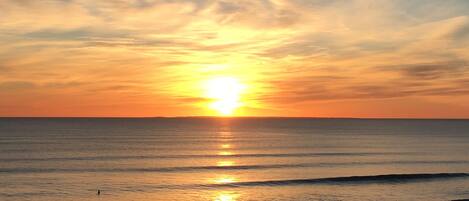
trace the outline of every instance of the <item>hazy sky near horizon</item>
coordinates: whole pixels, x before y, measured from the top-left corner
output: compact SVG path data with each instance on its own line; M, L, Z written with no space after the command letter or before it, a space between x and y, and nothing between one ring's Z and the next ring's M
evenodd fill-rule
M0 0L0 116L171 116L212 115L217 114L206 106L212 101L204 92L203 83L214 78L226 77L235 79L245 87L239 97L242 106L236 110L235 115L262 116L386 117L469 118L469 0L235 0L227 1L205 0L121 0L107 1L85 0Z

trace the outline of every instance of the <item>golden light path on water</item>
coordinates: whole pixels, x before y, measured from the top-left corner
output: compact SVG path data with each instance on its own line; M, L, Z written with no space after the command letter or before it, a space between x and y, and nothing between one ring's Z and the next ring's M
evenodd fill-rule
M223 191L215 194L215 196L214 201L236 201L239 196L240 195L236 193L231 191Z
M217 162L217 166L223 167L228 166L233 166L235 164L234 161L230 161L226 160L228 161L219 161Z
M217 134L221 143L219 147L220 149L218 154L224 156L228 156L233 155L232 147L235 147L231 143L232 137L232 133L229 131L222 131ZM240 195L233 191L217 191L214 196L213 201L236 201ZM217 175L212 181L213 183L220 184L225 184L239 181L235 175L227 174L223 174L221 175ZM222 159L217 162L217 166L231 166L235 164L235 161L227 159Z

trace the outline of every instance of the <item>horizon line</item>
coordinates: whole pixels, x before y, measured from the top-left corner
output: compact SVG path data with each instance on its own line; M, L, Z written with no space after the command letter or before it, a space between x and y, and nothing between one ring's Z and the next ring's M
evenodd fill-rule
M418 117L328 117L306 116L206 116L200 115L202 116L0 116L1 119L12 118L27 118L48 119L46 118L55 119L90 119L175 119L208 118L231 119L244 119L242 118L251 119L350 119L381 120L469 120L469 117L459 118L440 118Z

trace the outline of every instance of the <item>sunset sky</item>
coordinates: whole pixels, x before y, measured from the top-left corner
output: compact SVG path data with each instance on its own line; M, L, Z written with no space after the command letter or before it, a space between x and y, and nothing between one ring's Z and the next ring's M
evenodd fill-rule
M108 1L86 0L0 0L0 116L128 116L132 117L221 115L252 116L368 117L423 118L469 118L469 0L237 0L223 1L201 0L122 0Z

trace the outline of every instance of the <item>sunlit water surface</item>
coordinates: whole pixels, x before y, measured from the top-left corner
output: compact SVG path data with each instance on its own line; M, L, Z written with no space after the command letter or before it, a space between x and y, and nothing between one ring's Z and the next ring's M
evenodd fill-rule
M469 198L469 157L469 121L461 120L370 120L348 119L304 119L272 118L268 119L248 118L244 119L176 118L122 119L0 119L0 201L35 200L41 201L66 200L195 200L240 201L249 200L445 200ZM102 193L97 195L98 188Z

